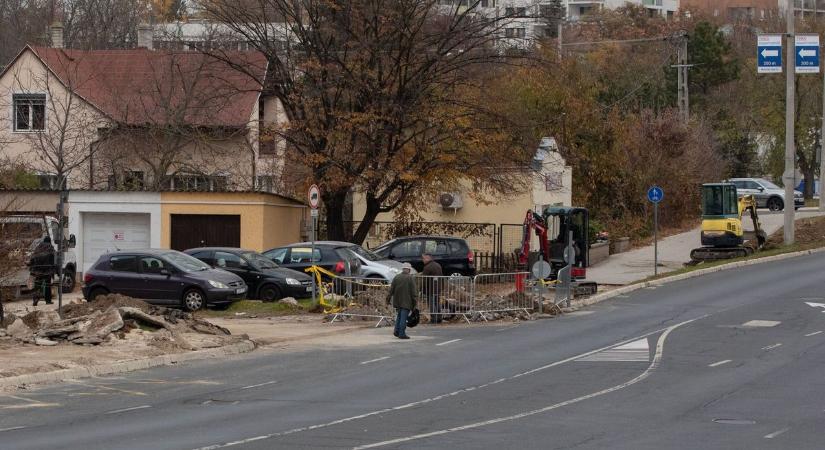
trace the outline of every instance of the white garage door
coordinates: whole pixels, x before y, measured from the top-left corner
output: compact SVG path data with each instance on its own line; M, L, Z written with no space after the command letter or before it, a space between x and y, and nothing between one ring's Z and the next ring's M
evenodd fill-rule
M97 260L102 254L116 250L146 248L150 248L150 214L95 213L82 213L83 235L83 272L87 271Z

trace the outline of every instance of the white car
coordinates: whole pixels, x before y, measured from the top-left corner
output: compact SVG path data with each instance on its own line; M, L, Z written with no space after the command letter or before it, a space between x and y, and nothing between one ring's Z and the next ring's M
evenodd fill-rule
M397 274L401 273L402 269L402 263L394 260L385 259L374 253L358 245L354 244L347 248L361 261L360 275L367 278L378 279L382 279L388 281L392 281ZM416 273L414 269L411 273Z

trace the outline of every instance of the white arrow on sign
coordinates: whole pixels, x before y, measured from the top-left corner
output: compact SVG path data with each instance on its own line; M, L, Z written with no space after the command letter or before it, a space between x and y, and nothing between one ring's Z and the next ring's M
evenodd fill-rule
M808 305L814 308L823 308L823 311L821 312L825 313L825 303L821 303L805 302Z
M778 57L779 55L779 50L773 50L763 49L761 53L764 59L765 58Z
M816 50L806 50L804 49L799 51L799 55L803 58L808 57L813 57L817 54Z

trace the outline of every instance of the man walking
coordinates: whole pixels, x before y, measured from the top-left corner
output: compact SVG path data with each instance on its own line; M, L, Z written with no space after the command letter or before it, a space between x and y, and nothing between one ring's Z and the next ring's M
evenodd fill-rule
M51 285L52 279L56 271L55 264L55 257L56 253L51 243L50 237L47 234L36 247L31 256L29 263L30 274L34 279L33 307L37 305L42 295L47 304L52 304L51 289Z
M394 335L400 339L410 339L406 334L406 327L407 319L410 313L416 306L416 299L417 291L415 286L415 282L411 274L412 266L408 263L402 264L402 273L395 276L390 286L389 292L387 296L387 303L391 301L397 312Z
M428 303L430 315L430 323L435 324L441 323L442 319L440 312L439 290L441 278L424 278L423 291ZM441 265L435 261L429 253L423 253L422 258L424 265L422 273L423 277L442 277L443 273Z

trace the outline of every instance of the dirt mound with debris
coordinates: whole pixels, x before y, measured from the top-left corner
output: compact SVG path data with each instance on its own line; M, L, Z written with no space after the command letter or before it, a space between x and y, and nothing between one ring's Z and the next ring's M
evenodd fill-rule
M815 217L797 220L795 226L795 239L796 245L813 248L814 247L825 246L825 217ZM783 230L781 229L771 235L768 239L765 248L766 250L780 248L784 243Z
M33 311L21 317L15 317L5 331L19 342L50 346L66 343L82 345L97 345L119 340L143 340L149 345L162 349L195 350L207 342L211 348L244 339L231 336L229 330L197 318L185 311L150 305L143 301L120 295L108 295L91 302L66 305L62 319L55 311Z
M112 307L118 308L121 307L129 307L136 308L144 312L149 313L152 308L156 308L144 301L125 296L118 294L109 294L105 296L98 296L94 301L66 305L63 310L65 319L74 318L91 314L95 311L104 311Z

